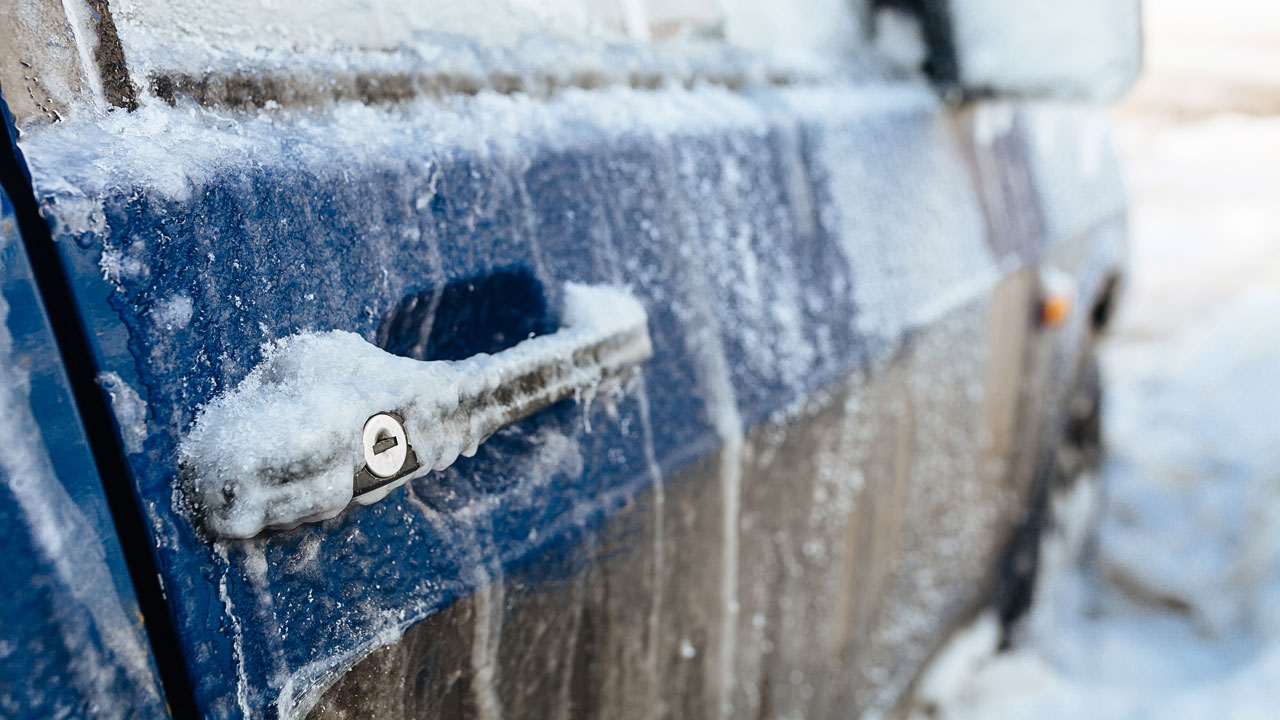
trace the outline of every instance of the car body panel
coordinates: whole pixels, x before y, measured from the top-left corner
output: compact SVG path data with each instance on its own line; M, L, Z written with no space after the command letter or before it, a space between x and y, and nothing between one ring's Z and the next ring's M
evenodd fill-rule
M999 559L1025 517L1058 432L1062 404L1092 335L1083 310L1053 333L1034 323L1044 270L1073 275L1087 309L1121 268L1123 197L1091 107L983 102L958 109L940 102L925 79L866 64L802 75L769 72L735 78L708 72L670 82L633 72L613 84L408 94L315 94L311 81L223 74L138 92L133 107L73 113L22 138L32 184L91 350L89 364L113 409L122 476L134 485L197 710L207 717L395 714L685 717L761 713L837 716L892 707L930 652L998 584ZM274 341L301 332L345 330L409 358L456 359L554 328L566 281L627 285L647 309L655 355L627 379L565 401L496 433L473 456L332 519L236 541L209 537L184 479L179 448L203 406L244 380ZM287 439L294 428L267 425L260 430Z
M135 596L100 481L7 194L0 190L0 527L0 551L6 560L0 572L0 583L7 589L0 604L0 714L8 718L93 717L110 718L162 718L168 715Z

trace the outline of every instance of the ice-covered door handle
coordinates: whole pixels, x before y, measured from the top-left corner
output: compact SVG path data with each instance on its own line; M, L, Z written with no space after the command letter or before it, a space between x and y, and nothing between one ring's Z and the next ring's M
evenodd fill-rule
M481 354L459 361L420 361L392 355L349 332L302 333L268 345L262 362L240 384L206 404L179 448L183 475L204 527L218 536L247 538L269 528L282 528L335 516L353 502L373 503L406 481L449 466L461 455L473 455L481 442L499 429L571 395L589 389L652 356L644 307L624 288L567 284L559 331L528 339L493 355Z

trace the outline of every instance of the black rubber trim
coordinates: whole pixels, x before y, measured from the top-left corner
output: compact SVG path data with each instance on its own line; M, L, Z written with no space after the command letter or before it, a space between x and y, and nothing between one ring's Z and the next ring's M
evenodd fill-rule
M20 233L63 361L116 529L153 652L159 677L173 718L198 718L191 680L171 612L164 595L150 537L127 461L117 437L116 425L106 397L96 381L97 372L87 333L73 299L70 284L47 223L41 214L26 165L16 144L17 133L7 106L0 95L0 111L6 131L0 145L0 184L13 204Z

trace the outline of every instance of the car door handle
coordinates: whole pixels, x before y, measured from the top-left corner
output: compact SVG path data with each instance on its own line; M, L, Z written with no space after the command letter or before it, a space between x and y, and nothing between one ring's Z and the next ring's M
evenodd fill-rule
M202 525L218 537L248 538L261 532L334 517L354 502L368 505L405 482L451 465L459 455L471 456L491 434L560 400L592 389L652 356L646 311L626 288L567 283L559 330L529 339L491 355L482 353L462 360L421 361L390 354L351 332L298 333L267 346L263 361L237 386L213 399L200 412L178 448L182 475Z

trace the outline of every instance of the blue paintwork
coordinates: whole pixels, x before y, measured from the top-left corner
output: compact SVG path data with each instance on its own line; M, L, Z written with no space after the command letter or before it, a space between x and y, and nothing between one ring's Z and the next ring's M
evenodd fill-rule
M9 197L0 190L0 294L8 313L0 312L0 492L0 588L0 683L0 715L6 718L111 717L167 718L136 601L99 479L17 227Z
M977 207L967 187L937 173L924 149L939 147L941 112L921 87L884 100L841 102L849 87L814 90L824 109L806 113L768 89L742 95L771 120L762 128L726 124L659 138L644 132L609 132L585 122L563 131L569 140L535 136L518 156L436 145L429 118L410 118L376 151L282 127L271 129L271 157L231 148L176 200L136 176L108 171L109 139L87 151L73 176L94 187L106 230L85 232L74 198L53 191L41 197L101 370L116 373L147 402L146 441L128 458L156 545L156 556L202 711L211 717L254 716L484 582L484 568L522 569L523 577L571 571L574 557L552 558L652 484L647 448L665 476L709 454L722 443L702 377L708 338L722 343L738 408L746 427L905 343L909 327L874 337L859 330L853 288L863 281L838 246L831 208L852 200L813 157L836 139L867 150L868 177L907 179L869 193L865 212L889 215L956 192L955 205ZM648 309L656 355L646 367L647 414L638 392L627 392L616 405L562 403L495 436L473 457L367 508L354 507L333 520L243 542L216 545L201 537L183 509L176 447L202 403L243 378L260 358L263 342L303 330L343 329L388 342L387 317L409 297L460 279L489 277L499 270L535 277L553 308L561 281L629 282ZM478 497L497 495L521 483L544 431L571 437L581 454L581 467L551 472L535 495L508 498L481 528L438 520ZM733 244L761 259L764 299L784 285L818 289L823 303L801 303L798 317L737 321L745 278ZM775 353L787 329L800 329L801 343L829 348L796 368ZM171 307L185 298L194 310L188 324L166 323ZM895 227L886 216L870 232Z
M486 564L511 570L570 543L652 483L644 451L649 441L664 475L708 453L719 444L696 374L702 360L680 306L733 307L733 276L697 288L688 275L734 270L686 261L687 250L719 219L749 227L756 246L788 237L765 254L780 266L760 270L807 286L855 283L816 211L832 190L807 157L811 143L830 132L850 132L881 141L884 167L936 139L933 105L917 101L870 115L791 118L763 134L740 128L678 137L659 145L644 135L615 136L583 125L569 148L531 147L527 158L505 158L434 146L412 132L370 159L337 148L322 162L301 162L288 155L261 167L253 157L230 157L179 203L122 177L101 198L109 235L72 236L59 223L58 196L43 198L102 368L117 373L148 402L146 447L129 458L156 533L157 554L202 710L214 718L259 713L276 701L292 670L343 665L382 634L438 610L483 581ZM383 315L406 296L456 278L481 277L499 268L523 268L540 278L553 306L559 281L630 281L649 310L656 355L647 367L651 423L645 423L634 395L623 398L614 418L597 402L587 432L581 408L566 402L490 439L476 456L411 488L422 504L445 515L478 496L498 494L520 481L532 439L546 428L576 439L582 452L581 472L552 474L538 495L498 507L478 550L470 527L426 522L404 490L369 508L353 508L332 521L215 548L170 506L178 479L176 444L202 402L243 377L259 359L262 342L301 330L342 328L376 339ZM722 336L744 422L750 425L808 391L860 367L870 349L849 322L858 315L849 293L832 293L824 305L807 307L799 325L808 336L824 332L839 351L816 359L799 385L788 382L743 332L772 329L725 326ZM179 295L192 299L195 314L186 329L166 331L149 311ZM744 204L725 192L725 160L734 159L756 196ZM146 269L107 281L100 266L104 247ZM813 197L807 209L786 194ZM540 560L544 573L566 566ZM776 101L765 92L754 101L766 106Z

